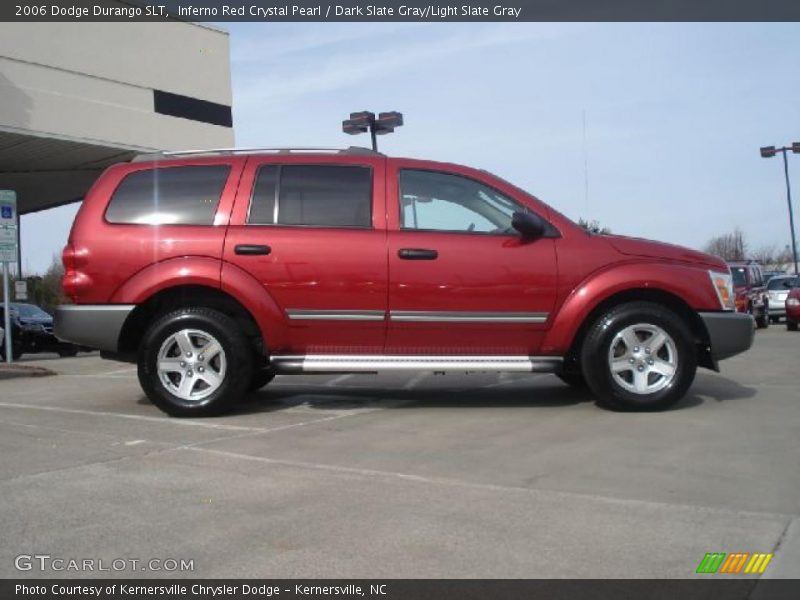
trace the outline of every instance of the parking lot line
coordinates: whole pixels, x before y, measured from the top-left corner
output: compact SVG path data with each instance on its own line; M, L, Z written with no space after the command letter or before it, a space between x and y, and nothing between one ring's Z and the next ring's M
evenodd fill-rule
M201 427L212 429L238 431L266 432L266 428L260 428L232 425L228 425L217 423L209 423L183 419L171 419L161 416L160 417L103 411L93 411L89 410L27 404L10 403L0 402L0 408L26 409L30 410L49 411L61 413L72 414L91 415L103 417L112 417L144 421L164 423L169 423L177 425Z
M436 486L445 486L488 491L524 493L534 495L561 496L567 498L587 499L614 504L659 507L681 508L694 511L752 517L765 516L783 518L790 522L795 515L775 512L732 509L721 507L648 500L623 498L609 496L568 491L467 481L459 479L423 476L409 473L352 467L322 463L278 459L204 447L208 442L199 443L172 448L165 451L182 450L212 454L217 456L247 461L257 462L279 466L312 470L371 478L391 479Z
M202 427L218 430L224 430L256 433L260 434L276 432L339 419L350 416L360 415L382 410L382 408L363 409L343 412L335 415L272 427L252 427L203 422L184 419L173 419L166 417L153 417L145 415L136 415L103 411L93 411L81 409L71 409L59 407L0 402L0 408L25 409L48 411L71 414L91 415L105 417L113 417L178 425Z

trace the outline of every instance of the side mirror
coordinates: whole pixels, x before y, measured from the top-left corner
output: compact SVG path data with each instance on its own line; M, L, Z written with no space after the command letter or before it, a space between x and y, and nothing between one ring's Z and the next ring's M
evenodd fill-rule
M524 237L529 238L538 238L544 236L548 229L548 225L546 221L534 213L526 212L515 212L512 217L511 226Z

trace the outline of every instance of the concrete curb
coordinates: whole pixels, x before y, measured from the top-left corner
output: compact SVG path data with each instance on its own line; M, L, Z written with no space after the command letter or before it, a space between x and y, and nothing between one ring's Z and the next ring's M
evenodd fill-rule
M43 377L55 375L57 374L53 371L42 367L36 366L20 365L11 363L13 364L0 364L0 380L24 377Z

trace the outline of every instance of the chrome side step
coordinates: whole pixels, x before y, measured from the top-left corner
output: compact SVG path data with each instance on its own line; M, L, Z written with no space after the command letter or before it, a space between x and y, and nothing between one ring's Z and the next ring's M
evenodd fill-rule
M280 355L271 357L271 364L278 373L367 373L407 371L473 371L496 372L555 372L560 369L563 361L562 357L548 356L539 357L523 356L469 356L385 355Z

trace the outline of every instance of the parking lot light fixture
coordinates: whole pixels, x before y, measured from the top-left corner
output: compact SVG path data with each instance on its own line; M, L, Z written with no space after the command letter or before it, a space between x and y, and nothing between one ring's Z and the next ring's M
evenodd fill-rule
M348 134L353 135L369 132L371 136L372 150L377 152L377 135L385 135L394 132L395 128L403 125L403 114L395 111L378 113L377 119L374 113L367 111L360 111L362 112L350 113L350 118L342 122L342 126L343 132Z
M800 142L795 142L790 146L786 146L779 148L772 146L760 147L760 155L764 158L769 158L774 157L777 153L781 153L783 158L785 181L786 185L790 232L791 232L792 255L795 275L798 275L798 262L796 241L793 216L793 212L790 183L788 171L788 165L787 154L790 150L793 153L800 153Z

